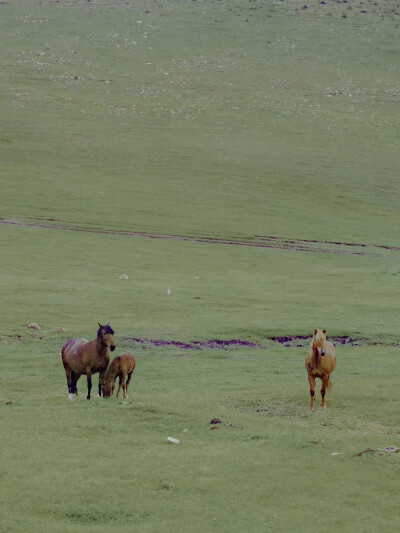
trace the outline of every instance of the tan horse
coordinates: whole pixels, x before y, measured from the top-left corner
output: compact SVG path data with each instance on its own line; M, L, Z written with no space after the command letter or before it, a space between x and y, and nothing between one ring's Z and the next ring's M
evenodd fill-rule
M334 345L326 340L326 330L322 331L315 329L313 337L310 346L308 355L305 361L305 366L308 373L308 377L310 386L310 393L311 399L310 406L310 410L313 410L315 406L315 379L320 378L322 382L321 394L322 400L321 408L326 409L325 397L326 389L332 387L330 380L330 375L334 370L336 366L336 355Z
M69 398L72 399L78 395L77 386L77 382L81 375L86 375L88 390L87 398L89 401L92 385L91 376L95 373L99 373L99 396L101 396L101 387L100 382L109 364L110 358L110 354L109 350L114 351L115 345L113 336L114 332L109 323L104 326L99 323L99 328L97 334L97 338L91 341L80 338L69 339L63 347L61 354L67 380L69 394Z
M123 398L128 398L128 390L133 371L134 371L136 363L135 358L132 354L126 353L119 356L115 357L107 369L101 381L101 384L104 398L108 398L113 395L116 377L119 377L119 385L116 397L118 397L121 387L123 388Z

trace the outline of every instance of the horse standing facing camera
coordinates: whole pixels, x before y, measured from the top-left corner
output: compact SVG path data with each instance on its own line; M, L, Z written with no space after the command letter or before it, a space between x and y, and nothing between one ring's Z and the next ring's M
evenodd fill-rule
M336 366L336 355L334 345L326 340L326 330L319 330L315 329L308 355L305 361L305 366L308 373L308 378L310 386L310 395L311 399L310 404L310 410L313 410L315 406L315 379L320 378L322 382L321 395L322 399L321 408L326 409L325 397L326 389L331 389L332 385L330 379L330 375L334 370Z
M87 398L89 401L92 385L91 376L95 373L99 373L99 396L101 396L101 380L110 362L110 350L114 352L115 346L113 335L114 331L109 324L104 326L99 323L99 327L96 339L90 341L80 338L69 339L63 347L61 354L67 380L69 394L69 398L72 399L78 395L77 382L81 375L86 375L88 390Z

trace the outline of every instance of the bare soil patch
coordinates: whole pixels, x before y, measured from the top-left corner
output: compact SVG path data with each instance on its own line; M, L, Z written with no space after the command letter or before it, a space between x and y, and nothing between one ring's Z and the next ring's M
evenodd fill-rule
M265 345L247 340L239 339L231 339L227 340L219 339L213 339L201 341L194 341L186 342L174 340L153 339L133 337L124 337L122 340L132 346L139 345L143 347L149 346L158 347L173 347L185 350L207 350L211 349L228 350L239 348L267 349ZM291 348L299 347L304 348L308 346L312 337L311 335L287 335L276 337L267 337L267 339L278 343L286 347ZM385 343L378 342L374 342L371 338L355 338L348 336L335 336L328 339L336 345L349 345L355 347L365 345L384 345ZM386 343L392 346L400 346L400 344L394 343Z
M145 345L149 345L157 347L174 347L186 350L218 349L229 349L237 347L247 347L261 349L265 348L263 345L244 340L236 339L224 340L218 339L214 339L203 341L194 341L186 342L171 340L167 340L127 337L122 340L129 343L132 345L138 344Z

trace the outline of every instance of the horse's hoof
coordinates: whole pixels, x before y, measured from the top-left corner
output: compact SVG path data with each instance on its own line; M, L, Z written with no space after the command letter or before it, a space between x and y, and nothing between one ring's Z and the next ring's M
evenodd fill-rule
M68 397L70 401L73 401L75 397L75 395L71 393L70 393Z

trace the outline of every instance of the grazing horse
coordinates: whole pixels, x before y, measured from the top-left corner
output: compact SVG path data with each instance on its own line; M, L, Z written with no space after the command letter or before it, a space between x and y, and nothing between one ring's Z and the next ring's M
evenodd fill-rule
M123 398L128 398L128 390L133 371L134 371L136 363L135 358L132 354L126 353L119 356L115 357L107 369L101 381L101 385L104 398L108 398L113 395L116 377L119 377L119 385L116 397L118 397L121 387L123 388Z
M69 339L63 347L61 354L67 380L69 394L69 398L72 399L78 395L77 386L77 382L82 374L87 375L87 382L88 390L87 399L89 400L92 386L91 375L100 372L99 381L99 396L101 396L101 387L100 382L109 364L110 358L110 354L109 350L114 351L115 345L113 336L114 332L109 323L104 326L99 323L99 327L96 339L90 341L80 338Z
M322 331L315 329L313 337L310 346L308 355L305 361L305 365L308 375L310 387L310 393L311 399L310 406L310 410L313 410L315 406L315 379L320 378L322 382L321 394L322 400L321 408L326 409L325 397L326 389L332 387L330 380L330 375L334 370L336 366L336 355L334 345L326 340L326 330Z

